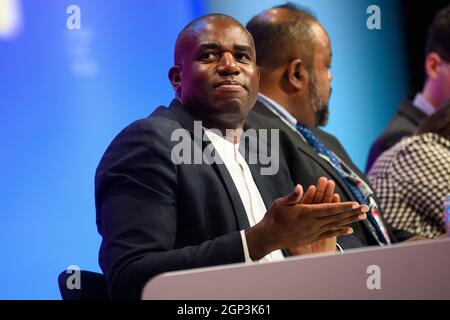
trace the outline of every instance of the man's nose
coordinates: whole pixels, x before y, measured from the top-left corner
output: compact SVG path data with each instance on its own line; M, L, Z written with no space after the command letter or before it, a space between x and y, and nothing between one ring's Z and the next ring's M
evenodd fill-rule
M239 74L239 69L236 60L232 54L228 52L226 52L221 56L217 70L219 74L227 74L225 75L234 74Z
M329 69L328 71L328 79L331 83L333 77L332 73Z

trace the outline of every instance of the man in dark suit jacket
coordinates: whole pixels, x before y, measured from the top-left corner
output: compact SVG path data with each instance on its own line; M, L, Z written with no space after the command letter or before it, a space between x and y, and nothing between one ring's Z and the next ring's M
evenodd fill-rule
M356 201L355 197L339 175L329 162L324 159L319 155L294 131L277 115L269 108L263 98L259 98L247 119L246 124L253 128L280 129L280 151L283 157L286 161L293 181L302 185L309 185L314 184L317 179L321 177L325 177L335 182L335 192L340 195L341 201ZM341 144L335 137L318 128L312 128L311 131L316 135L318 139L337 155L356 173L367 183L370 184L363 173L358 170ZM358 243L355 238L342 237L338 238L338 243L343 245L346 249L351 249L371 245L378 245L374 236L362 221L351 225L354 231L353 235L357 237ZM411 237L410 233L396 233L398 237L402 239ZM395 242L396 236L392 235L392 230L389 230L391 239Z
M321 177L332 179L336 184L336 191L344 201L355 201L358 197L341 175L334 165L308 143L306 137L297 129L298 124L304 126L353 173L358 179L357 184L366 185L370 191L370 185L364 176L356 167L337 139L316 127L327 123L328 113L328 102L330 95L331 74L328 68L331 63L331 53L330 40L326 32L313 15L304 9L291 4L271 8L252 18L246 26L254 38L257 53L257 63L261 73L260 88L260 96L245 123L254 128L280 129L280 142L282 157L286 159L293 182L307 185ZM385 244L368 221L358 222L352 226L362 245L372 245ZM391 242L397 242L392 234L378 211L379 224ZM284 50L266 50L269 46ZM371 195L375 204L377 196Z
M427 114L418 107L415 106L412 99L409 97L404 99L400 105L398 110L394 117L371 147L366 168L366 173L368 172L377 158L385 151L389 149L404 137L413 135L421 124L423 120L427 118Z
M316 195L307 191L304 199L300 185L294 188L285 165L280 162L279 169L272 175L262 175L258 164L246 163L234 147L248 113L256 100L259 77L252 38L241 24L231 17L220 15L208 15L194 21L184 28L178 37L175 50L175 65L169 70L169 77L177 96L169 108L159 107L150 117L135 122L120 132L107 149L97 169L95 185L97 224L102 240L99 257L101 267L106 277L111 298L139 298L142 288L152 276L169 271L264 259L275 261L284 258L281 250L308 247L319 242L352 232L346 225L364 219L368 208L354 202L311 204L306 199ZM229 128L234 137L220 137ZM233 155L225 153L231 147Z
M426 80L422 92L413 97L408 97L401 103L395 116L371 147L366 168L367 174L378 157L382 153L390 148L398 142L404 137L414 134L422 122L431 115L438 109L444 106L446 102L450 100L450 4L438 12L428 32L426 50L425 64Z

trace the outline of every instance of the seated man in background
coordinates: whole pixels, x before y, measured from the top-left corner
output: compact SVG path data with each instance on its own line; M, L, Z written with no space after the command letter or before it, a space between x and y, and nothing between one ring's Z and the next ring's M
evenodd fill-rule
M404 138L389 150L385 152L377 159L369 173L368 177L376 189L386 220L396 228L430 238L435 238L445 233L444 209L443 204L450 192L450 102L424 121L415 135Z
M353 230L346 225L366 218L367 206L351 202L338 203L338 196L333 196L333 184L325 181L325 195L314 187L309 188L304 197L301 186L294 186L285 165L280 161L278 170L271 175L262 175L259 164L247 163L238 150L240 138L245 120L257 97L259 77L253 40L247 30L236 20L228 16L215 14L195 19L181 31L175 45L175 63L168 74L176 95L169 108L159 107L147 118L134 122L117 135L104 154L96 172L95 189L98 230L102 237L99 259L101 267L106 277L111 298L139 298L146 281L158 274L170 271L241 262L284 260L285 249L293 249L292 253L335 251L336 236L350 234ZM192 150L210 157L193 160L190 156ZM180 142L189 147L177 153ZM319 204L308 203L331 202Z
M317 128L317 126L326 124L328 119L328 103L331 92L330 84L332 76L330 71L331 57L330 37L314 16L306 10L290 3L271 8L252 18L247 24L247 28L254 38L257 54L257 63L261 73L259 97L245 124L255 128L280 129L280 144L282 157L286 160L293 182L305 185L310 185L322 176L333 180L336 184L336 191L343 201L355 201L368 204L371 208L367 220L353 224L354 234L360 241L360 246L375 245L386 245L397 241L383 219L377 204L376 196L365 177L356 167L338 140L333 136ZM411 238L411 233L398 234L403 238Z
M450 4L438 12L428 32L425 63L426 80L422 92L416 94L414 98L408 97L401 104L396 114L380 136L371 147L366 168L367 173L375 161L382 153L394 145L404 137L414 134L422 122L450 100Z

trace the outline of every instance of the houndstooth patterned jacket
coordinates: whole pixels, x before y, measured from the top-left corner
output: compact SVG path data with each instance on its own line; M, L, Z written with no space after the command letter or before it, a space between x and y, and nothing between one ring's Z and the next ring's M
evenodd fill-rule
M444 209L443 204L446 196L450 194L450 140L433 133L426 133L405 138L379 156L367 176L376 190L385 219L395 228L408 231L429 238L433 238L445 232Z

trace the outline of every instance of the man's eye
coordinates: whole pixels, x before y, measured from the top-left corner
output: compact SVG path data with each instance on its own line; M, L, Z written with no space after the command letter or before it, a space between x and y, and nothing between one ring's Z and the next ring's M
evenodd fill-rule
M249 56L250 55L245 54L237 53L239 54L235 54L237 55L235 56L238 61L243 62L247 62L251 60Z
M215 58L216 56L217 55L211 52L205 52L200 55L200 60L211 60Z

